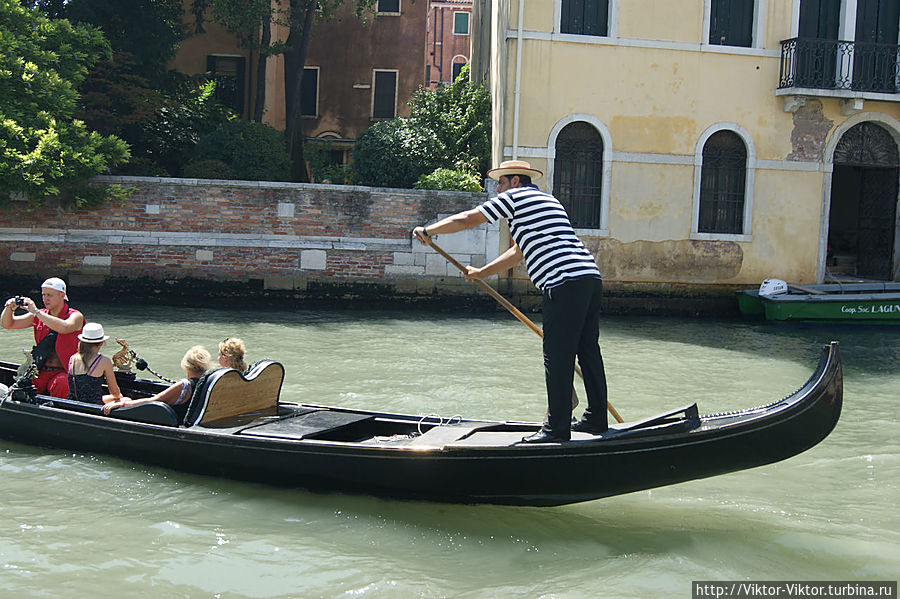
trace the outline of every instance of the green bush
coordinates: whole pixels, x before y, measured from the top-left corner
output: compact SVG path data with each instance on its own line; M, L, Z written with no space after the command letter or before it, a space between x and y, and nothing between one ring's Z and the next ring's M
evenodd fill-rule
M468 171L440 168L427 175L423 175L415 184L415 189L432 190L444 190L457 191L480 192L484 191L479 179L478 175Z
M353 167L356 183L369 186L411 188L420 177L435 170L440 164L445 151L442 143L433 135L416 127L414 123L408 119L398 118L377 123L360 134L357 139L353 149Z
M200 83L194 81L178 80L173 76L169 89L164 90L165 98L163 106L151 117L122 128L122 136L131 144L133 157L132 162L139 158L155 165L166 176L181 176L185 165L190 159L199 140L235 116L214 98L215 81ZM119 169L124 174L130 174L131 165Z
M212 179L221 179L232 180L236 178L234 170L228 165L220 160L210 159L206 160L193 161L185 165L183 170L185 178Z
M343 150L334 147L332 140L318 138L306 140L303 147L303 156L308 165L310 173L310 182L323 182L327 180L333 183L340 184L344 183L346 167L343 163Z
M334 164L324 168L321 174L321 182L339 185L347 185L354 184L354 173L352 165L348 164Z
M212 132L201 138L192 155L192 161L217 160L230 167L234 172L233 179L248 180L290 181L290 157L286 151L284 134L265 124L235 120L224 123Z

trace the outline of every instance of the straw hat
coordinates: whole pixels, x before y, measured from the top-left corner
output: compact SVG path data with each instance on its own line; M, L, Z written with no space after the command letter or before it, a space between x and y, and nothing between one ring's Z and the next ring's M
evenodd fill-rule
M544 175L540 170L535 169L531 167L529 162L517 160L503 161L497 168L492 169L487 172L487 176L498 181L501 176L522 175L529 176L533 182L537 180Z
M82 332L77 336L79 340L88 343L98 343L107 340L110 336L105 335L102 325L98 323L86 323L83 328Z

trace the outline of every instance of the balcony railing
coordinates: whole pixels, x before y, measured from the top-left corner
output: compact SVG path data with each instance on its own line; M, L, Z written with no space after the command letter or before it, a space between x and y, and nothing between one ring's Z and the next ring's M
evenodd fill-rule
M897 93L900 88L900 59L900 46L892 44L880 44L821 39L794 38L782 41L779 89L794 88L855 91L885 93Z

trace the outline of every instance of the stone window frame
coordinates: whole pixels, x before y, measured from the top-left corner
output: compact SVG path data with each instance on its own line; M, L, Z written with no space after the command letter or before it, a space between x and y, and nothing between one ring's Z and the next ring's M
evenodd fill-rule
M470 35L471 29L471 13L467 11L453 11L453 28L452 34L455 35L466 36ZM466 17L465 22L465 32L461 32L457 31L457 24L459 15L463 15Z
M755 146L748 131L736 123L732 122L721 122L710 126L701 134L695 148L694 163L692 211L690 239L694 240L752 242L752 221L755 178L757 163ZM700 194L701 190L702 158L704 148L711 135L721 131L729 131L738 135L745 144L747 155L744 194L743 229L742 234L706 233L699 232Z
M395 119L397 115L397 105L399 89L399 69L384 69L378 68L372 70L371 98L370 115L370 119L375 121ZM394 89L393 112L392 116L375 116L376 100L376 82L378 73L394 73Z
M402 0L397 0L397 11L381 11L380 1L376 0L376 16L400 16L402 12Z
M754 10L751 35L751 45L747 48L765 49L765 20L767 8L767 0L754 0ZM702 44L705 50L710 46L717 48L742 48L746 46L724 46L717 44L711 44L709 37L711 26L712 0L704 0L702 31Z
M566 116L556 122L549 133L546 153L547 159L547 170L545 178L546 192L553 194L553 181L557 139L564 127L574 122L586 122L595 128L600 135L603 144L602 161L602 179L600 199L600 227L596 229L588 229L576 228L575 233L580 236L601 237L609 237L610 186L613 160L612 141L608 127L599 119L593 115L584 113L574 113Z

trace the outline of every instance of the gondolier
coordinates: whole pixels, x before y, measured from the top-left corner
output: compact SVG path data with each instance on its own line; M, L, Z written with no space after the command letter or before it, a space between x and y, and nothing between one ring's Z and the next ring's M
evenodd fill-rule
M430 236L457 232L503 218L507 219L514 242L511 248L482 268L467 266L467 280L482 279L509 269L524 259L530 279L542 292L543 324L543 347L549 418L540 431L521 440L527 443L544 443L569 441L572 430L599 434L607 430L607 385L602 357L598 343L601 290L601 275L592 256L576 235L564 207L555 197L541 191L533 182L544 174L524 161L507 161L487 174L498 182L498 195L477 207L446 218L434 224L416 227L412 232L421 243L430 244ZM581 420L571 425L572 410L571 399L576 355L583 373L588 405Z
M41 288L44 309L39 310L31 298L17 296L6 301L0 317L0 325L5 329L22 329L30 327L34 328L35 347L43 354L35 357L39 372L33 383L38 393L50 395L54 397L65 398L68 393L68 384L66 366L78 347L78 336L84 324L84 317L79 311L69 307L65 281L59 278L53 277L43 281ZM25 314L15 315L16 308L25 310ZM53 343L43 342L45 338Z

